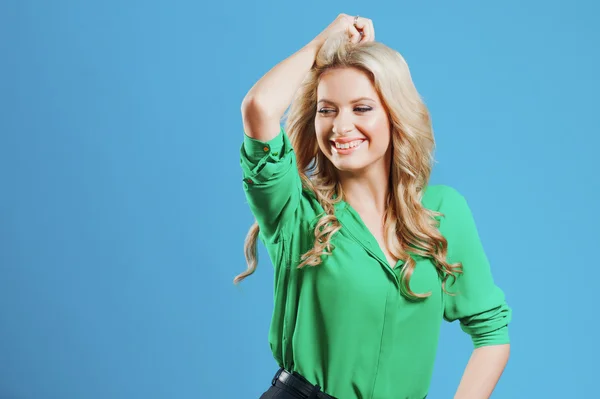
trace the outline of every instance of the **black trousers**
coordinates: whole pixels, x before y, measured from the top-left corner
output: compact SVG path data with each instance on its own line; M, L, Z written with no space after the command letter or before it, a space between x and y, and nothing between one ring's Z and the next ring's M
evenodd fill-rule
M307 396L300 393L298 391L291 387L276 379L280 371L277 372L271 383L271 387L261 395L259 399L307 399ZM298 377L305 381L307 384L311 384L297 373L293 373ZM330 396L329 397L333 399L337 399Z
M275 384L271 386L268 390L261 395L259 399L305 399L305 397L301 396L291 389L279 381L275 381Z

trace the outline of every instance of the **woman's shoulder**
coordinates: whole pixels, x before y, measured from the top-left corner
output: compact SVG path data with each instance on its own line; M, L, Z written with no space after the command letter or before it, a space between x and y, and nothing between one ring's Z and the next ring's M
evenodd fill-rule
M443 208L453 207L456 205L461 203L465 200L463 196L455 187L443 184L438 184L434 185L428 185L424 190L422 197L422 203L425 208L436 211L443 211Z
M308 231L312 232L319 220L324 214L325 212L318 200L315 193L303 186L298 199L298 205L295 211L285 225L281 227L281 233L285 234L288 238L299 235L299 233L304 233Z
M318 200L316 195L310 188L303 187L300 202L300 212L298 221L302 223L306 223L310 225L314 225L319 218L323 215L325 211L321 204Z

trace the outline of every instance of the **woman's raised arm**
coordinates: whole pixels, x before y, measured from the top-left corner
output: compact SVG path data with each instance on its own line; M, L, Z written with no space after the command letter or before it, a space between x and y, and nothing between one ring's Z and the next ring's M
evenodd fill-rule
M363 36L361 40L361 32L354 25L354 18L341 13L327 28L301 49L275 66L256 82L246 95L241 106L244 128L246 135L257 140L265 142L275 138L280 131L279 124L284 113L304 78L313 65L317 53L327 37L341 31L347 31L350 39L356 42L369 40L374 35L370 20L362 30Z

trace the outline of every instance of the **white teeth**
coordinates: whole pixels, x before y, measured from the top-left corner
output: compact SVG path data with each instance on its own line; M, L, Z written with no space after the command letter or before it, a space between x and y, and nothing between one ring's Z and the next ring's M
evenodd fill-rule
M362 143L362 140L357 140L348 143L342 144L335 142L335 144L336 148L341 149L347 149L351 148L356 147Z

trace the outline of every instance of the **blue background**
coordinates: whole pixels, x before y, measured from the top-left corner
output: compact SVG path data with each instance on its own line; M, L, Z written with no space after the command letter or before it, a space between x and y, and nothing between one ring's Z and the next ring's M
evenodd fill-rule
M242 141L241 101L250 86L273 66L303 46L342 12L373 19L378 40L400 51L408 61L416 85L432 112L437 142L436 166L430 183L452 185L468 198L498 284L503 288L514 311L511 358L493 398L596 398L598 343L598 197L600 186L597 174L599 65L598 3L590 1L416 2L293 2L103 1L3 1L0 11L0 399L256 398L268 387L276 367L266 342L272 307L272 267L262 245L258 272L236 287L231 279L246 268L241 246L252 218L243 195L238 151ZM454 324L444 324L430 398L451 398L471 351L470 339Z

